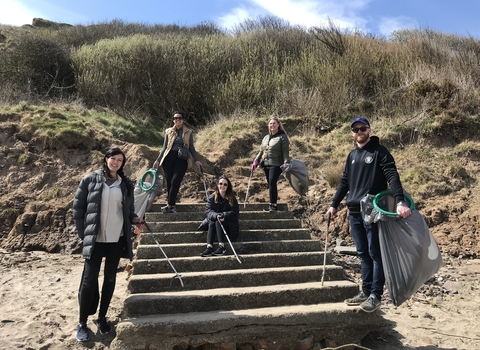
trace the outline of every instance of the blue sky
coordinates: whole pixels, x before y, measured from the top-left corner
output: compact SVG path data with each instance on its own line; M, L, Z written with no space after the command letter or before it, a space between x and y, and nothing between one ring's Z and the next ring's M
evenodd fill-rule
M238 23L248 18L271 15L282 18L296 25L325 27L330 19L340 28L357 29L378 35L388 36L394 30L410 28L423 29L427 28L441 32L474 37L480 40L480 22L477 17L480 12L480 1L476 0L134 0L9 0L2 0L0 7L0 24L18 25L31 24L33 17L39 17L58 22L83 25L120 19L125 21L149 24L174 24L190 26L208 21L213 22L226 29L232 28Z

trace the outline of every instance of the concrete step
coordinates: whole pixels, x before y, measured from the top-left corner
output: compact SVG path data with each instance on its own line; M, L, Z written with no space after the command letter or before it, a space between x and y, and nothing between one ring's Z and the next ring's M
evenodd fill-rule
M384 321L378 313L367 313L359 311L358 307L348 306L342 302L337 303L283 306L236 310L203 312L194 312L186 314L173 314L153 315L122 320L116 327L116 337L111 344L111 349L141 349L160 350L173 349L180 344L188 344L193 348L199 348L207 344L253 344L255 349L278 349L280 344L288 344L293 340L304 339L306 335L312 335L316 342L326 338L335 340L337 344L358 344L371 331L380 327ZM300 348L294 343L287 348L296 349Z
M177 203L176 206L177 213L188 212L205 212L206 203ZM268 203L247 203L244 208L243 200L239 202L239 206L240 212L247 211L262 211L268 207ZM166 204L164 203L153 203L150 208L149 212L161 212L161 208ZM277 207L279 211L288 211L288 205L285 203L278 203ZM270 214L274 215L277 213L272 213ZM164 214L167 215L173 215L171 214Z
M310 239L311 237L309 230L302 228L295 228L291 229L272 229L266 230L262 229L246 230L240 230L240 234L236 241L248 242L246 241L264 241L281 240ZM139 244L156 244L155 240L162 244L186 243L190 242L195 243L207 243L207 231L189 231L191 232L157 233L151 234L147 232L142 233L139 238Z
M264 286L224 288L153 293L131 294L125 299L123 312L125 317L134 317L157 314L167 314L197 312L205 312L219 310L241 310L253 308L308 304L329 303L339 302L358 293L358 285L349 281L326 281L323 286L318 282L313 282ZM216 279L212 277L212 286Z
M276 253L253 254L246 256L243 264L239 264L234 255L225 256L220 259L215 259L218 257L200 257L199 255L194 257L185 257L169 258L176 270L181 274L185 272L210 271L219 270L248 269L296 266L323 265L324 257L323 251L315 251L313 252L298 252ZM165 259L135 259L134 264L133 275L171 273L172 269ZM333 262L331 256L327 252L326 264L330 265Z
M279 229L302 228L301 221L297 219L271 219L267 220L241 220L240 225L241 229ZM178 232L193 231L197 230L200 222L194 221L166 221L164 222L150 222L148 224L152 232Z
M178 212L172 215L168 214L164 214L160 212L147 212L145 215L145 219L147 223L154 222L177 221L198 221L198 225L206 216L205 210L202 212ZM268 212L248 211L241 211L240 216L239 215L240 220L261 220L274 218L277 219L293 219L294 217L293 212L285 211L281 211L273 213Z
M281 241L234 242L233 246L237 254L241 255L248 260L248 255L260 253L292 252L321 251L321 241L311 240L279 240ZM161 247L169 258L176 257L180 257L199 256L206 248L206 243L185 243L183 244L161 244ZM136 255L138 259L161 259L165 257L157 245L142 245L138 245ZM231 247L227 244L227 256L234 254ZM226 256L219 256L218 259L224 258Z
M191 272L179 273L185 286L183 288L178 279L172 279L176 275L172 272L168 273L145 275L134 275L129 278L128 288L131 294L142 293L147 293L164 292L176 290L181 291L206 289L217 288L229 288L253 286L281 284L286 283L303 283L307 282L320 281L323 273L323 265L318 265L314 266L287 267L267 268L226 270ZM329 265L325 267L325 274L324 281L331 281L345 279L345 274L341 266Z

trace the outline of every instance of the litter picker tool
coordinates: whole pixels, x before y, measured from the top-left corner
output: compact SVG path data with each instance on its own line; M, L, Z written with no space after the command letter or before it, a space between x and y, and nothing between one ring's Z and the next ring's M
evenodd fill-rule
M253 174L253 167L252 165L251 170L248 182L246 194L244 202L244 208L246 207L246 203L247 203L249 191L251 181Z
M168 257L163 249L159 243L155 238L152 231L149 226L144 220L143 223L156 243L158 247L161 251L165 257L175 274L176 275L172 278L178 278L182 287L184 287L184 285L183 281L181 277L178 273Z
M325 242L324 260L323 265L323 271L321 279L321 284L323 287L326 265L327 250L328 242L328 238L329 228L331 217L330 213L329 212L328 217L327 226Z
M219 222L222 229L225 235L226 236L229 243L236 257L236 258L240 264L244 261L243 257L242 257L238 255L237 254L229 237L223 225L219 219L217 217L218 222Z
M207 203L208 201L208 194L206 184L206 178L203 172L203 167L201 166L200 165L201 177L204 187L206 196Z

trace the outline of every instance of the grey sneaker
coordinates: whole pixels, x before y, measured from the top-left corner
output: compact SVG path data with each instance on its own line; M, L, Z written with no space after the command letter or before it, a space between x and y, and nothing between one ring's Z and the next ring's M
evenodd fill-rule
M109 333L111 332L111 328L107 321L105 317L101 317L103 318L98 318L98 319L94 321L95 325L97 326L100 333L100 334L104 335Z
M354 297L346 299L344 301L347 305L352 306L360 305L368 299L368 297L362 290L361 292L354 296Z
M76 337L77 341L81 342L85 342L89 340L88 327L87 329L86 323L82 322L78 324L76 328Z
M371 313L380 308L381 304L381 301L373 294L371 294L366 301L363 302L360 306L360 307L363 311Z

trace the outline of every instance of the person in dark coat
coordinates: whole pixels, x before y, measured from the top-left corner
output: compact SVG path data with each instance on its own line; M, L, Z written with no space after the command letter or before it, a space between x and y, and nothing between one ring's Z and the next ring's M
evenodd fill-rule
M139 224L143 221L134 213L134 187L132 182L123 172L126 159L125 155L120 148L110 148L103 157L103 168L86 175L81 181L76 192L73 204L73 215L78 235L83 241L82 254L85 261L79 291L79 323L76 329L76 339L83 342L89 339L87 324L88 315L96 313L99 299L98 280L102 260L105 256L104 275L98 317L94 322L102 335L110 332L111 328L106 319L107 311L115 288L117 268L121 257L133 259L132 242L132 224Z
M234 193L232 185L230 181L226 176L223 175L219 178L217 188L214 193L209 196L206 206L206 213L209 221L207 237L207 247L201 255L202 257L213 256L217 256L226 254L227 250L225 246L225 240L226 238L221 225L222 225L232 242L239 237L239 205ZM213 244L216 236L219 243L218 248L214 251Z
M370 122L365 118L360 116L353 119L351 123L351 135L356 143L355 149L348 154L343 174L327 214L334 220L338 205L346 195L346 204L349 210L349 220L353 238L358 255L361 261L362 289L358 294L344 301L349 305L359 305L365 312L372 312L380 307L385 281L379 239L377 223L367 224L363 221L360 208L360 200L367 194L375 195L387 189L389 183L397 204L396 212L403 218L410 216L411 212L405 201L404 192L394 160L388 149L379 143L379 138L371 135Z
M264 170L269 189L269 194L270 202L269 207L264 211L277 212L277 206L278 194L277 183L282 172L281 165L290 163L289 150L290 143L287 134L286 134L280 121L277 117L273 117L269 121L268 125L269 133L263 138L260 149L251 166L253 171L260 165Z

